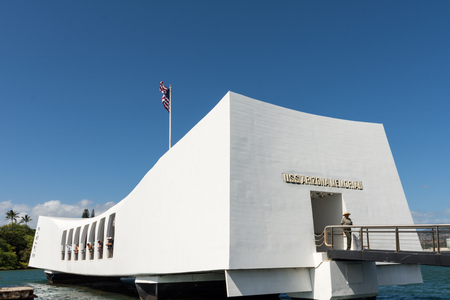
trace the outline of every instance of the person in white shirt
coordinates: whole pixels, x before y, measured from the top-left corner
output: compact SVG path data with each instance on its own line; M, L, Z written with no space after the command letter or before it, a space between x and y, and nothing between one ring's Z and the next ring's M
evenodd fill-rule
M341 233L345 234L347 241L347 249L345 250L350 250L352 241L352 237L351 228L341 228ZM351 219L349 217L350 213L349 212L345 212L341 221L341 225L353 225L353 223Z

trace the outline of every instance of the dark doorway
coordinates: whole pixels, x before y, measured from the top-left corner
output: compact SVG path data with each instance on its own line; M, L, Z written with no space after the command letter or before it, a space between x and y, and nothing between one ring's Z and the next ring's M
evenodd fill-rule
M342 194L338 193L323 192L317 191L311 191L311 202L312 206L314 227L314 231L316 238L317 252L324 252L328 249L323 242L323 231L326 226L331 225L340 225L343 209L343 205ZM341 237L337 242L341 242Z

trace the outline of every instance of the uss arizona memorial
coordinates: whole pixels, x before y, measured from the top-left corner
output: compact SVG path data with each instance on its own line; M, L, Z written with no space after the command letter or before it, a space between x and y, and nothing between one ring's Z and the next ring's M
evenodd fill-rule
M419 266L368 262L332 261L325 256L326 246L316 246L315 234L322 232L326 225L339 225L343 212L351 211L353 223L371 225L414 224L388 142L383 125L337 119L309 114L284 108L228 92L214 108L156 163L129 195L103 214L89 219L71 219L40 216L29 266L45 269L49 279L84 277L93 280L105 277L134 277L141 299L161 299L173 297L170 292L180 291L182 297L192 292L201 295L223 294L229 297L286 293L293 298L320 299L343 299L375 297L381 285L421 283L422 279ZM405 241L414 249L421 249L418 237ZM106 248L107 238L114 240L113 247ZM67 246L80 249L77 256ZM89 252L88 244L94 245ZM354 240L353 249L358 246Z

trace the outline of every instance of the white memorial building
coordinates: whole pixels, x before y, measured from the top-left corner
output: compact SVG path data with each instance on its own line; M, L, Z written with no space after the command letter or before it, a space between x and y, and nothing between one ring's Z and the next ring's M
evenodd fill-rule
M106 212L93 218L73 219L40 216L29 266L45 269L49 278L70 280L80 274L91 280L104 277L134 277L141 299L165 299L171 292L179 290L182 297L192 292L202 295L222 294L231 297L287 293L291 298L320 299L352 299L377 296L379 285L422 283L420 268L416 265L386 264L327 260L324 246L316 247L315 234L322 232L326 225L339 225L344 211L349 211L354 224L377 225L414 224L383 126L379 124L343 120L309 114L258 101L229 91L218 104L176 144L160 158L129 195ZM421 250L418 239L412 239L412 247ZM107 247L109 237L112 247Z

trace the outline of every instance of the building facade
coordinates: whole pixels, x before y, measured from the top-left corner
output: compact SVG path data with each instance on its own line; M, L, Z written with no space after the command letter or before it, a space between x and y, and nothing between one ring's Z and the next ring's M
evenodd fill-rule
M419 267L405 265L339 262L327 260L324 246L317 247L314 237L328 225L339 225L343 212L350 211L353 223L367 225L414 224L383 126L379 124L343 120L314 115L284 108L228 92L213 109L158 161L129 195L105 213L90 219L66 219L40 216L29 266L46 269L52 274L73 274L87 276L135 277L137 286L143 299L165 284L187 284L196 282L222 289L228 297L252 295L287 293L292 297L312 299L340 299L376 296L379 285L418 283L422 281ZM406 241L412 249L421 250L418 238Z

